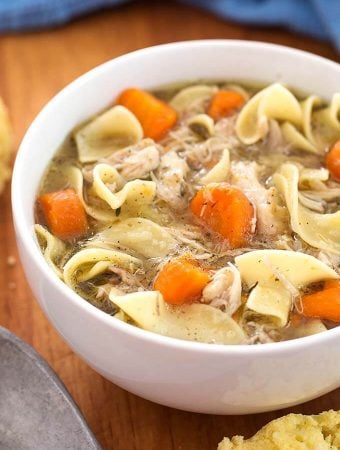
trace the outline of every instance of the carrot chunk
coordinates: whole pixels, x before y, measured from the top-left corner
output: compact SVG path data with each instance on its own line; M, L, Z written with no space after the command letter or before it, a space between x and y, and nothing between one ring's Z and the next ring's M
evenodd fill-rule
M207 114L216 120L229 116L237 109L243 105L245 101L244 97L239 93L234 91L220 90L213 97L208 108Z
M175 125L177 118L177 114L175 110L164 102L149 93L139 89L131 88L123 91L119 96L117 100L117 103L129 109L138 119L144 131L144 135L157 141L162 139L171 128Z
M154 289L160 291L165 301L170 304L175 305L180 305L192 302L200 296L205 286L209 283L210 279L209 274L198 266L194 261L186 258L178 258L178 259L168 262L159 273L154 284Z
M340 288L340 279L329 279L324 282L324 289L333 288Z
M314 293L312 294L303 296L301 300L302 310L302 314L307 317L316 317L322 319L330 320L336 322L340 322L340 287L332 287Z
M340 140L338 140L332 147L330 151L326 154L325 161L326 168L328 169L331 175L336 181L340 181Z
M41 195L38 199L38 203L40 206L47 224L51 232L58 237L65 240L79 237L85 234L88 228L88 225L85 210L78 196L74 190L69 188L69 189L62 190Z
M191 203L191 209L195 216L199 218L207 227L224 237L228 242L231 248L238 248L244 246L250 238L252 231L252 226L255 212L251 203L243 192L236 188L220 186L218 187L209 187L199 190Z

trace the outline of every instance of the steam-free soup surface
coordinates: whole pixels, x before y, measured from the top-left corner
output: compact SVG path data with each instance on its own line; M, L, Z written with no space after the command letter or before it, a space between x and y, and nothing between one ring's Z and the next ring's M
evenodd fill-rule
M63 281L86 300L115 318L150 331L177 338L218 344L258 344L297 338L321 332L340 323L339 257L340 253L340 125L339 121L340 93L327 102L314 95L299 96L282 84L257 87L228 82L200 82L182 84L158 89L151 93L133 87L119 94L110 107L73 130L56 153L42 180L36 204L36 234L48 264Z

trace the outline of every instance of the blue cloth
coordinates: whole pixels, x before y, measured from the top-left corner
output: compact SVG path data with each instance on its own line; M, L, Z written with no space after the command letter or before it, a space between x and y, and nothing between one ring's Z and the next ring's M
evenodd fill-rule
M114 5L125 3L130 0L0 0L0 32L32 30L64 24L73 18L101 9L108 8Z
M340 0L181 0L182 2L206 9L222 17L243 23L256 25L269 26L275 25L284 26L295 31L301 32L317 38L331 41L340 51ZM0 0L0 32L19 31L59 25L65 23L75 17L101 9L128 2L130 0Z
M299 32L321 39L331 41L340 50L340 0L210 0L184 0L192 5L203 7L223 17L247 24L267 26L284 26L292 30Z

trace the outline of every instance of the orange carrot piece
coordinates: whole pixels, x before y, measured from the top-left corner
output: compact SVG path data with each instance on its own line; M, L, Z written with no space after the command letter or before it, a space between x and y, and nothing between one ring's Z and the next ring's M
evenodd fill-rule
M205 286L209 283L210 279L209 274L198 266L195 262L189 259L182 257L167 263L161 270L156 278L154 285L154 289L161 292L165 301L170 304L175 305L181 305L185 303L190 303L198 298L201 294Z
M191 203L191 209L195 216L199 218L207 227L224 237L228 242L231 248L238 248L244 246L250 238L252 231L252 225L255 212L251 203L243 192L235 188L226 186L212 187L204 188L197 192Z
M144 131L144 135L157 141L162 139L166 134L175 124L177 120L177 114L175 110L164 102L149 93L139 89L133 88L124 90L118 97L117 103L129 109L137 118L141 124Z
M325 161L325 165L326 167L329 171L331 175L336 181L340 181L340 140L338 140L332 147L328 153L326 154Z
M40 206L47 224L51 232L60 239L70 239L79 237L85 234L88 228L88 226L85 209L74 189L68 189L62 190L41 195L38 199L38 203Z
M239 93L234 91L220 90L213 97L207 111L208 115L212 117L215 120L221 119L221 118L229 116L237 109L241 107L245 102L244 97Z
M316 292L312 294L303 296L301 300L302 310L302 314L307 317L316 317L322 319L330 320L336 322L340 322L340 287L332 287L334 288L329 288Z
M324 283L324 289L333 288L340 288L340 279L329 279L331 280L326 280Z

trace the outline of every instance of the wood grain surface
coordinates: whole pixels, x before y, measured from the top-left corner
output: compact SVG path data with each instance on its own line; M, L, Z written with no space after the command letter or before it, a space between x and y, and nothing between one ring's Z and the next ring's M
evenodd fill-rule
M288 412L316 413L331 408L340 409L340 389L313 401L287 410L263 414L244 416L211 416L181 412L151 403L126 392L107 381L92 370L73 353L54 330L42 313L31 293L18 260L11 218L10 189L9 184L0 202L0 324L8 328L33 346L51 365L68 388L104 449L127 450L214 450L224 435L243 434L249 437L267 422ZM337 60L337 55L330 45L316 41L279 29L252 28L223 21L207 13L171 2L137 2L82 18L64 27L41 32L6 35L0 36L0 94L8 105L14 129L14 143L17 148L30 122L45 103L64 86L82 73L107 60L133 50L152 45L174 41L207 38L231 38L257 40L277 43L303 49Z

